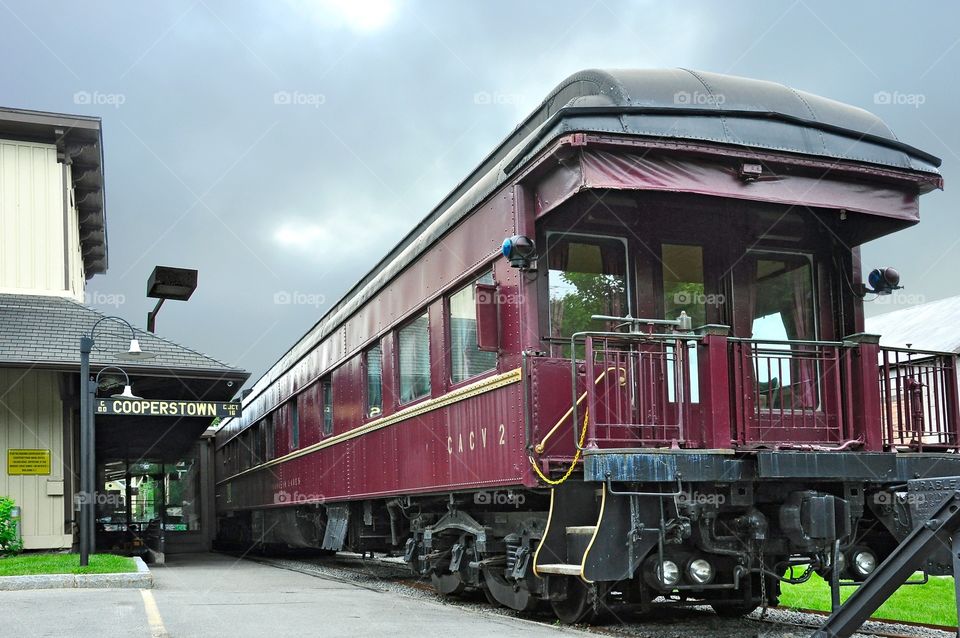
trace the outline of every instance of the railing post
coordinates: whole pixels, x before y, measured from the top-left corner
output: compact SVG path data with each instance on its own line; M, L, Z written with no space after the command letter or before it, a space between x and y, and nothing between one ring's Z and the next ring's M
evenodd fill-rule
M958 399L957 355L950 354L942 357L942 369L943 375L942 386L944 390L945 429L949 432L946 443L955 445L959 442L958 429L960 417L960 405Z
M593 336L587 336L585 340L585 360L587 373L586 377L587 405L588 416L586 437L584 449L594 449L598 447L596 441L596 425L600 416L597 402L596 385L596 377L597 371L594 359ZM575 429L583 427L584 423L576 423ZM576 418L576 409L574 413Z
M883 442L881 413L882 409L879 378L880 374L880 358L879 335L859 333L844 338L844 342L851 342L857 345L850 358L851 364L848 373L844 400L852 402L853 421L851 431L854 438L861 436L866 450L877 451L882 450Z
M706 325L697 330L704 337L698 347L699 388L700 400L703 417L700 438L705 448L712 449L730 449L732 441L728 345L727 338L730 332L730 327L721 325Z

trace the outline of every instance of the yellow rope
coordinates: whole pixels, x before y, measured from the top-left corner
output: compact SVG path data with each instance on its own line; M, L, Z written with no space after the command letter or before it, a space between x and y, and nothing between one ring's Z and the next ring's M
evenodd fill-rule
M580 458L585 441L588 423L589 410L585 410L584 420L577 451L572 461L570 466L566 471L563 476L558 479L554 480L545 475L541 470L531 454L528 458L535 472L539 477L543 481L550 485L555 486L562 484L571 476Z

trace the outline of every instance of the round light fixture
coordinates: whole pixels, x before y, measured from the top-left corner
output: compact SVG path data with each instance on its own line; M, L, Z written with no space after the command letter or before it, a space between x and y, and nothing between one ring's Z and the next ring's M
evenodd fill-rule
M658 581L665 587L674 587L679 583L681 574L680 569L676 562L669 560L665 560L656 567L656 576Z
M701 558L691 560L687 567L687 574L692 582L702 585L708 584L714 578L714 568L710 562Z
M851 553L852 559L850 562L850 568L858 577L865 578L874 572L878 564L876 555L871 551L865 548L857 548Z
M522 235L516 235L504 239L501 247L501 251L504 257L509 261L511 266L523 270L529 270L536 259L536 247L534 241L527 237Z

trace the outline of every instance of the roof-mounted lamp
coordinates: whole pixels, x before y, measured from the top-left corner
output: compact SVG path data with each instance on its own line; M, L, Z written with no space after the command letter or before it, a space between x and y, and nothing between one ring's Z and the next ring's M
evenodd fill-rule
M198 270L192 269L161 266L156 266L148 279L147 288L147 297L159 299L154 309L147 314L147 332L155 333L156 317L165 300L187 301L197 288L198 276Z

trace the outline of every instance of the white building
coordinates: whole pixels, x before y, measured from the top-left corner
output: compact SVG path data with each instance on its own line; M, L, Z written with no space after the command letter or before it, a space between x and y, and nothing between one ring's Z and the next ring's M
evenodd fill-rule
M106 272L108 260L102 153L101 121L96 118L0 108L0 496L11 496L22 509L22 532L25 549L65 549L75 545L74 494L78 489L78 442L79 342L104 315L83 305L86 280ZM98 487L116 478L118 464L129 475L132 464L165 468L190 454L211 419L181 418L98 417L97 426ZM156 358L123 366L142 396L151 398L229 400L249 376L245 372L148 333L136 331L143 349L158 353ZM126 349L131 334L120 323L101 322L91 360L92 373L117 362L111 353ZM119 378L109 373L101 381L103 391L109 393ZM176 508L163 502L162 513ZM204 528L202 542L214 532Z

